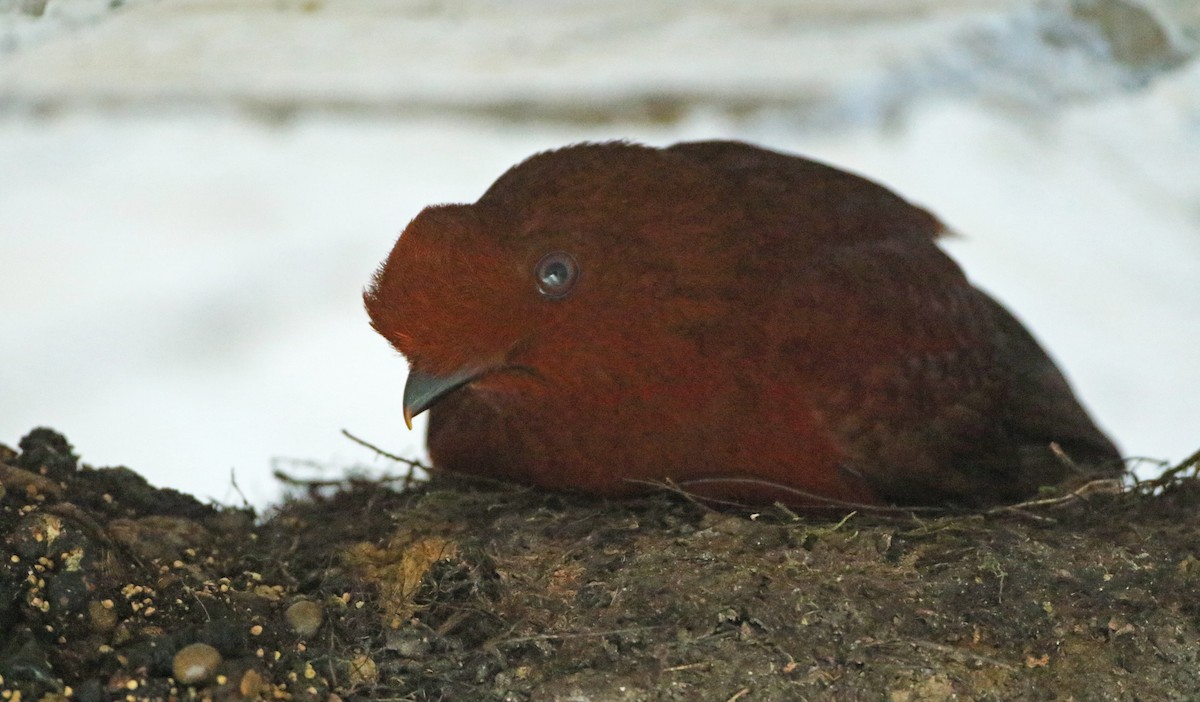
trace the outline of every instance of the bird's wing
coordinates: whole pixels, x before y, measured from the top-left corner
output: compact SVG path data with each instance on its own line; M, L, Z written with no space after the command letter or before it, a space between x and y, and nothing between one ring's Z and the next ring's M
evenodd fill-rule
M796 226L804 228L802 240L821 247L851 245L865 241L898 238L932 240L945 232L943 224L926 210L914 205L887 188L868 179L807 158L770 151L746 143L733 141L701 141L675 144L664 151L707 165L739 193L741 201L751 203L752 215L762 223L779 225L776 231L762 233L796 240Z
M936 218L877 183L807 159L768 151L740 142L693 142L667 149L711 168L749 204L755 260L740 262L759 271L753 278L774 286L767 309L746 311L763 317L775 378L800 385L796 406L816 416L848 451L850 469L872 484L884 497L899 502L959 501L963 503L1015 499L1067 478L1072 467L1049 448L1054 441L1074 460L1115 473L1120 467L1117 451L1091 420L1052 361L1028 331L1000 305L970 284L960 269L934 242L945 229Z
M831 429L864 459L855 469L886 496L897 501L1001 501L1016 499L1069 478L1074 467L1051 449L1052 441L1089 472L1114 473L1120 469L1119 454L1082 408L1064 377L1032 335L1004 308L969 283L955 264L931 242L882 241L840 249L794 273L796 284L781 295L774 326L791 333L778 348L789 351L802 376L820 379L810 395L818 413L843 420Z
M981 291L977 291L978 296L985 300L995 322L995 341L998 359L1005 367L1005 374L1010 380L1006 419L1010 432L1032 447L1042 451L1051 442L1056 442L1070 459L1108 474L1115 474L1123 468L1117 448L1095 425L1074 394L1067 380L1035 338L1007 309Z

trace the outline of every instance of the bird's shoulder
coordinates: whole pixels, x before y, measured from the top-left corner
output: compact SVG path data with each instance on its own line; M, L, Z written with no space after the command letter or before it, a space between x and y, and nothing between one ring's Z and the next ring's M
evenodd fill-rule
M711 170L741 202L761 238L777 246L797 248L816 252L856 246L864 242L889 240L932 241L946 231L944 225L928 211L910 202L890 189L865 177L804 157L769 150L739 141L699 141L677 143L664 151Z

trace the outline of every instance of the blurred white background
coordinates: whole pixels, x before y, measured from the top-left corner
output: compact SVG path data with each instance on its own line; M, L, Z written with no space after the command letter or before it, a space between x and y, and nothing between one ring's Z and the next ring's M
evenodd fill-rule
M946 244L974 280L1016 310L1061 362L1087 405L1128 454L1176 461L1200 446L1200 42L1200 4L1187 0L843 0L762 3L605 0L601 2L183 0L99 1L0 0L0 442L11 444L37 424L60 429L91 465L126 464L159 483L223 501L240 500L230 481L259 506L276 497L272 460L294 458L327 464L329 477L350 466L396 470L341 435L343 427L398 454L422 456L422 434L403 428L400 401L406 364L367 326L360 291L405 224L427 203L474 200L507 167L536 151L580 140L626 138L662 145L683 139L736 138L805 154L875 178L934 211L962 236Z

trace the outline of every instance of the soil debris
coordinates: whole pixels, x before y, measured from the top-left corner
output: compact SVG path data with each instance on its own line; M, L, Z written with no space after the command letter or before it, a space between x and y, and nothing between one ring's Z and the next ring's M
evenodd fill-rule
M83 466L60 433L37 428L12 449L0 446L0 676L0 695L7 700L209 699L346 700L892 700L1187 700L1200 696L1200 492L1194 461L1147 489L1104 490L1023 509L964 515L853 515L842 520L799 517L781 509L718 512L670 494L612 502L443 477L397 492L382 482L351 480L291 498L263 519L244 509L202 504L190 496L152 486L130 469Z

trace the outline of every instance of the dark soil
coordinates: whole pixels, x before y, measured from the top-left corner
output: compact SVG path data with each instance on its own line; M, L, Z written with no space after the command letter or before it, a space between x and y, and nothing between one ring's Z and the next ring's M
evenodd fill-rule
M616 502L442 479L400 493L379 482L351 481L291 500L263 520L244 510L208 506L175 491L155 489L130 469L82 467L61 435L41 428L20 441L20 452L0 446L0 699L633 700L1200 700L1200 480L1180 474L1153 489L1143 486L982 515L924 516L852 516L842 521L799 517L777 507L760 513L718 512L671 495Z

